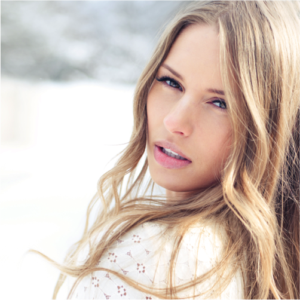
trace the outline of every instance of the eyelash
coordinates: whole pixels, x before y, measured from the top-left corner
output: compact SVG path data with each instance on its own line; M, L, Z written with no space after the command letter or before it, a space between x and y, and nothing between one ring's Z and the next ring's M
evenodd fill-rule
M216 106L220 109L224 109L223 110L227 109L227 107L226 102L222 99L215 99L217 100L213 100L212 103L218 102L219 104L220 102L220 106L216 105L214 106ZM225 107L220 107L223 105Z
M159 78L156 78L156 80L160 82L164 82L169 86L172 88L179 89L181 91L183 91L183 89L178 82L174 79L168 76L163 76ZM175 87L171 85L172 83L176 85L176 87ZM168 80L171 84L167 83Z
M183 89L179 83L174 79L168 76L163 76L155 79L160 82L165 82L168 86L172 88L179 89L181 91L183 91ZM227 107L226 102L222 99L217 99L210 102L212 103L216 103L216 102L220 103L220 106L216 105L215 106L223 110L227 109ZM175 86L170 85L172 84L175 84ZM169 83L166 82L169 81ZM225 107L220 107L223 106Z

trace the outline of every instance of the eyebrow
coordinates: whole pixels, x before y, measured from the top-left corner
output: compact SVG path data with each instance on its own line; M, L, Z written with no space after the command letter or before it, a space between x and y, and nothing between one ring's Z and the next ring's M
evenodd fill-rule
M211 89L207 89L208 92L218 94L224 96L225 94L223 90Z
M183 80L183 77L177 72L169 66L168 65L164 63L164 64L160 65L163 67L170 71L170 72L182 80ZM206 90L209 91L207 92L218 94L224 96L225 94L223 90L213 89L214 88L210 88Z
M162 63L162 67L166 68L168 70L176 76L182 80L183 80L183 77L177 72L171 68L171 67L164 63L163 65Z

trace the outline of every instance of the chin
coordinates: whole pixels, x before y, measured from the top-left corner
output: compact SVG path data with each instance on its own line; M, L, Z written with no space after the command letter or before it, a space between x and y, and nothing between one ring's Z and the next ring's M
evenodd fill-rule
M210 187L217 186L220 182L214 178L214 179L208 182L203 182L203 180L198 180L193 184L190 180L186 180L186 181L181 178L176 177L172 178L174 176L164 176L160 173L156 174L156 172L151 172L150 168L150 173L153 181L158 185L162 187L171 192L180 193L197 193L202 191ZM202 182L201 186L198 182Z
M173 192L184 193L188 192L192 192L198 189L200 188L194 187L190 185L186 184L179 180L172 180L165 177L161 178L161 176L153 176L150 172L152 179L156 184L169 191Z

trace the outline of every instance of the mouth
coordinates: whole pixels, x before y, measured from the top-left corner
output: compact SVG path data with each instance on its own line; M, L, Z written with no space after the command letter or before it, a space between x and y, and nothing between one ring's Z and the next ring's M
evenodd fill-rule
M182 168L190 164L192 162L191 161L175 152L171 150L170 149L155 145L154 148L154 157L157 162L158 163L162 166L169 169L175 169Z
M181 160L187 160L187 159L181 156L177 153L169 149L162 147L158 147L160 148L162 152L171 157Z

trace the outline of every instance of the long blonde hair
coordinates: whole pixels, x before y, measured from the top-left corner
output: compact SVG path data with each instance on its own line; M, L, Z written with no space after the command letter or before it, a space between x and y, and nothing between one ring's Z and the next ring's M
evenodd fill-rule
M62 272L54 293L54 299L66 275L78 277L69 295L74 291L80 280L88 274L101 269L97 264L107 248L123 234L142 223L154 221L165 224L167 230L174 228L174 245L169 272L168 287L163 290L147 287L116 272L110 271L137 289L162 298L176 298L178 292L195 286L216 274L224 277L224 270L230 270L213 296L221 293L239 268L243 271L244 297L249 299L284 298L299 298L299 118L300 96L300 39L299 2L236 1L199 1L187 5L166 28L152 57L137 83L134 99L134 127L130 141L114 167L100 178L97 193L88 208L86 225L82 239L71 250L63 265L55 264ZM147 119L146 106L147 96L158 69L167 56L172 45L182 30L192 24L209 24L218 27L221 47L220 53L222 78L233 127L233 145L219 184L181 201L165 202L162 197L147 194L154 187L151 179L142 193L148 167L146 158L143 162L147 138ZM176 258L184 235L190 225L200 220L220 224L226 229L228 241L221 260L211 271L185 285L174 286L173 275ZM89 224L90 212L99 200L103 205L94 224ZM89 245L89 253L86 261L79 266L76 262L78 255L86 245ZM94 243L93 237L106 228L105 233L100 242ZM141 170L136 174L141 162Z

